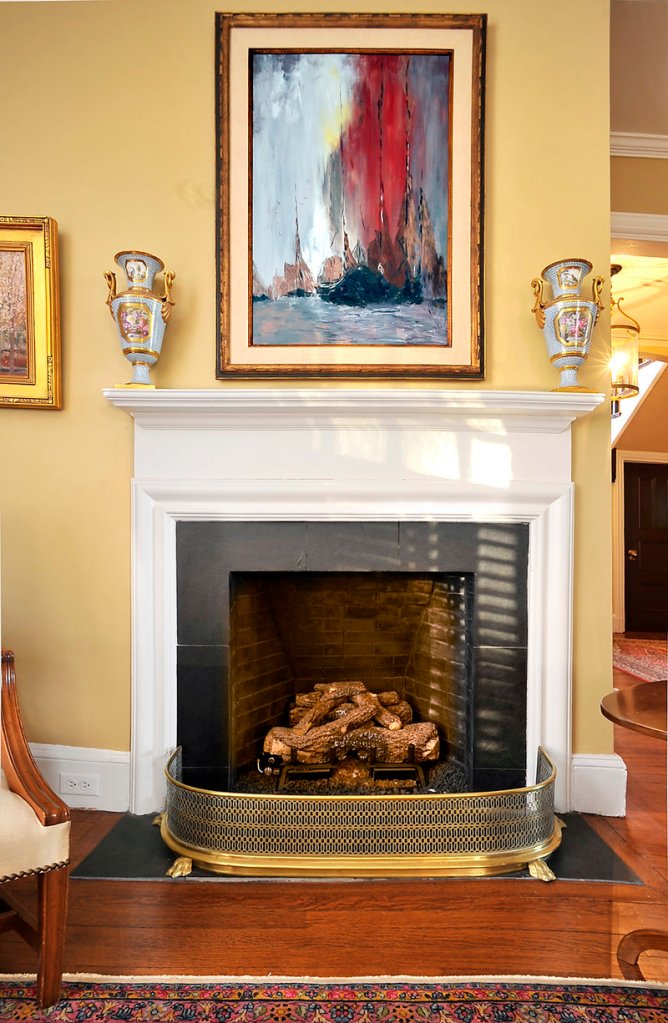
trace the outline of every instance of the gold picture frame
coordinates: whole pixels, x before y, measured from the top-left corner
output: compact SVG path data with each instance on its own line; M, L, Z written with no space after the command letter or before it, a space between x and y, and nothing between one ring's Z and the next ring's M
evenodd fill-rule
M0 216L0 407L60 409L62 401L61 378L57 223L53 218L44 217Z
M486 15L259 14L217 14L218 287L217 377L344 377L484 379L483 258L483 122Z

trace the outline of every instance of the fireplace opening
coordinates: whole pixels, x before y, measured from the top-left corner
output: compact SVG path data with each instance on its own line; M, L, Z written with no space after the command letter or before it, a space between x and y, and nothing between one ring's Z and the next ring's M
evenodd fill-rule
M471 713L473 576L469 573L232 573L230 577L230 699L231 785L235 790L348 793L415 791L470 791L472 779Z
M290 726L290 715L315 687L333 683L360 683L375 697L391 692L411 707L413 722L435 726L439 739L439 780L432 762L412 764L424 773L426 789L437 783L450 790L491 791L526 785L527 618L528 527L525 523L409 522L185 521L177 523L177 743L182 749L183 782L213 791L273 791L280 778L260 774L256 766L269 731ZM415 790L420 784L419 772L397 764L387 764L373 749L365 761L357 751L351 758L390 791ZM290 783L297 792L331 790L331 776L310 769L323 766L297 763Z

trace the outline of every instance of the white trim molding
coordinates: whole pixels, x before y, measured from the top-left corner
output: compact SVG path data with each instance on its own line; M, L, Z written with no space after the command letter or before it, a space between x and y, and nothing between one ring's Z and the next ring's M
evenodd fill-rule
M557 766L556 804L563 812L571 808L572 571L574 542L570 424L606 400L603 394L412 389L305 389L283 388L188 391L106 390L105 398L135 418L135 464L133 485L133 720L131 767L131 811L143 814L163 807L165 762L176 742L176 525L178 521L423 521L524 522L529 524L527 714L527 777L533 778L537 745L543 746Z
M611 212L611 239L636 240L659 242L668 242L668 215L619 212Z
M668 135L631 132L611 132L611 157L624 157L668 159Z
M616 817L624 817L626 812L626 794L627 768L621 757L616 754L575 754L572 759L572 807L573 811Z
M70 807L122 812L128 811L130 803L130 752L92 748L30 743L31 752L43 776L54 791L58 793ZM81 791L70 792L61 782L61 775L70 775L95 780L91 792Z
M601 403L602 396L594 393L460 390L413 388L336 389L326 390L303 388L188 390L182 389L142 390L104 389L103 395L111 404L128 412L142 430L173 430L177 422L179 430L201 429L259 431L321 429L332 431L362 422L394 432L408 430L437 430L560 433L568 429L573 421L589 413Z

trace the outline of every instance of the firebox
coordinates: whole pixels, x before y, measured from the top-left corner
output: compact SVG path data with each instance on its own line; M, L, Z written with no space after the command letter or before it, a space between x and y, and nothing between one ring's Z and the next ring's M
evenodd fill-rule
M308 767L319 791L327 791L326 778L317 766L352 759L367 761L382 783L390 784L393 767L398 784L404 766L404 784L409 785L411 765L419 772L415 781L432 788L468 791L471 782L470 695L472 660L471 619L473 584L472 575L380 572L336 573L307 572L303 573L232 573L230 580L230 785L252 790L257 773L258 748L270 755L278 747L301 791L308 788ZM331 769L335 789L366 786L366 775L357 773L346 783L341 769ZM318 710L318 693L329 713L318 717L319 732L306 739L305 716ZM275 729L294 724L301 741L288 749L289 731ZM369 695L382 698L374 719ZM413 724L432 725L424 740ZM384 735L381 726L386 722L402 735ZM267 738L275 734L274 746Z
M265 792L274 781L257 771L267 733L293 724L309 695L327 684L358 683L375 698L395 699L409 707L412 722L431 724L439 737L439 756L420 767L421 790L442 792L491 791L526 785L526 688L528 527L525 523L409 522L276 522L178 522L177 527L177 608L178 628L177 731L183 783L215 791ZM313 787L299 774L299 793L328 791L316 771ZM407 760L420 760L413 745ZM355 758L378 758L373 750Z

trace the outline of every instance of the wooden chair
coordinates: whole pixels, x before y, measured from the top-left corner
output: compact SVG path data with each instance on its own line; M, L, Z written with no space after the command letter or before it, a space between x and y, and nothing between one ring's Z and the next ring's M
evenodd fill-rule
M58 1000L61 986L67 905L70 815L67 805L53 793L40 773L32 757L22 726L15 686L14 654L3 651L1 698L2 739L0 781L0 932L14 929L37 950L37 996L40 1006L47 1007ZM8 890L10 882L31 875L37 876L38 897L37 916L26 909Z

